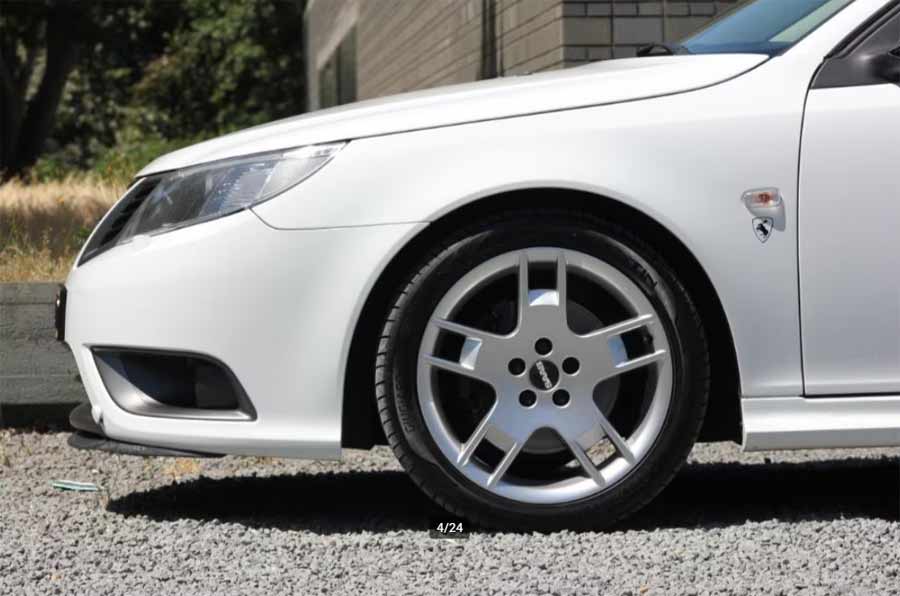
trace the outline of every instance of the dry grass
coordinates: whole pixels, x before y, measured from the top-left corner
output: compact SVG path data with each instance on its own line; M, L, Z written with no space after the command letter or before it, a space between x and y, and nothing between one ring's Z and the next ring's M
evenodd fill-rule
M122 185L105 182L92 177L79 176L56 182L26 183L16 180L0 184L0 282L17 281L58 281L65 277L78 250L92 228L124 190Z

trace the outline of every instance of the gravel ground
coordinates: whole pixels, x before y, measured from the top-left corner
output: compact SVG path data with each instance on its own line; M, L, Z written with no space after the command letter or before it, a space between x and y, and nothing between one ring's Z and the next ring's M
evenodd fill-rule
M144 459L73 450L66 446L64 433L0 430L0 594L402 594L900 594L900 472L895 451L814 451L771 454L743 454L731 443L697 446L689 465L651 506L613 531L598 533L515 534L474 531L466 540L440 540L429 537L428 524L440 514L400 471L389 450L351 451L343 463L229 457L216 460ZM99 493L62 492L49 486L54 479L92 481L105 488Z

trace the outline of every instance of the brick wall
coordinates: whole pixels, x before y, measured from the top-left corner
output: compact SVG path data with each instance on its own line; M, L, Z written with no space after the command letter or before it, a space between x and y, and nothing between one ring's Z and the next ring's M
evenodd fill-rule
M561 68L565 61L563 36L564 5L557 0L499 0L497 8L497 21L496 32L498 63L498 74L513 75Z
M417 89L484 79L487 58L483 49L485 34L493 36L496 51L492 59L496 73L516 74L562 67L565 61L562 39L563 4L558 0L313 0L307 10L306 19L311 107L318 107L318 88L316 72L332 53L343 35L355 25L357 38L357 92L359 100ZM492 25L486 32L486 20Z
M346 33L355 27L357 50L357 99L365 99L416 89L477 80L494 74L511 75L554 69L614 57L632 56L638 47L654 41L674 41L698 29L717 14L743 0L346 0L310 0L306 14L311 109L318 106L317 70L329 59Z
M358 96L362 99L395 93L406 90L474 80L478 78L481 63L482 15L482 0L383 0L376 2L362 0L357 32L358 48Z
M696 31L718 14L735 6L741 0L696 0L692 1L656 0L565 0L565 29L564 38L567 66L614 57L619 58L633 56L637 48L655 41L676 41Z

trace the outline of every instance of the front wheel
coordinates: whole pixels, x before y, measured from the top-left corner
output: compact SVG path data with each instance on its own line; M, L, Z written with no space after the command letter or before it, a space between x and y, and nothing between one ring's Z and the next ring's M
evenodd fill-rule
M705 335L693 304L671 268L649 247L616 225L584 215L555 211L542 211L523 216L500 217L444 240L402 288L385 323L376 363L377 399L386 436L405 469L425 492L452 512L487 526L514 529L596 528L606 526L641 507L665 486L685 459L700 429L707 401L709 370Z

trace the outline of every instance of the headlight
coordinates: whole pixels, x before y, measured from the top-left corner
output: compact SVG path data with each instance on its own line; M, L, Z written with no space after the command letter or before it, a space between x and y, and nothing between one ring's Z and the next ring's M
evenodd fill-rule
M247 208L271 198L300 183L326 164L346 143L336 143L304 147L281 152L228 160L179 170L162 176L131 217L116 239L118 245L138 235L162 232L224 216Z

